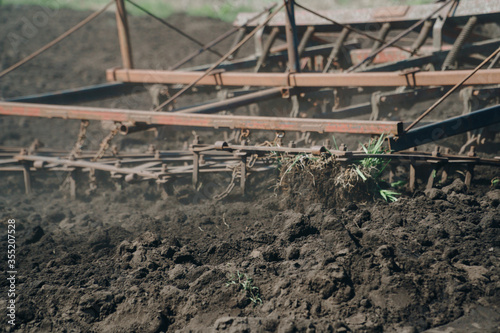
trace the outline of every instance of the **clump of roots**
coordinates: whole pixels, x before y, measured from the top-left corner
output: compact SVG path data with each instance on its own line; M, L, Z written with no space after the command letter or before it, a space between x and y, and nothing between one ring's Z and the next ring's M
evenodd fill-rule
M380 197L387 201L396 201L398 193L381 187L381 175L391 160L378 157L370 157L369 154L383 154L387 152L382 147L384 140L384 135L379 138L372 140L367 144L360 146L368 156L348 165L342 166L333 154L327 151L319 156L314 156L309 154L289 155L283 155L278 158L280 172L279 176L278 187L283 193L288 195L286 199L287 206L299 207L307 207L310 201L319 202L328 206L338 205L347 202L372 200L376 197Z
M373 190L376 186L374 179L368 178L364 180L353 167L344 167L337 161L335 157L327 152L319 156L315 156L308 154L302 154L294 156L283 155L280 159L280 170L278 183L278 187L285 196L284 202L287 208L297 208L304 211L311 203L317 202L327 206L333 206L347 202L369 200L373 199ZM364 170L363 166L360 170Z

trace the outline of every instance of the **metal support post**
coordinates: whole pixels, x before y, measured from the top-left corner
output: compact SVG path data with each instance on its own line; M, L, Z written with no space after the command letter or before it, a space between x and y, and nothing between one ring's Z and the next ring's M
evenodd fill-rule
M327 73L330 68L332 64L332 62L336 60L345 41L346 41L350 31L348 28L344 27L341 33L337 39L333 48L327 60L327 62L323 70L323 73Z
M471 186L471 183L473 179L474 175L474 169L475 165L471 163L467 166L467 170L465 176L465 180L464 182L467 187L468 192L469 191ZM476 155L474 146L472 146L471 145L470 150L467 154L468 157L475 157Z
M245 155L241 157L241 167L240 186L243 194L245 194L246 188L247 171L246 166L247 159L246 155Z
M125 7L124 0L116 0L116 16L120 47L122 58L123 67L126 69L133 69L133 61L130 40L128 25L127 15Z
M298 47L298 57L300 58L306 47L308 42L314 33L315 29L315 27L313 26L308 26L308 27L302 38Z
M416 183L416 172L415 165L413 161L410 162L409 182L409 188L410 192L414 192L415 191ZM414 147L410 149L411 152L415 152L417 149Z
M244 37L246 32L245 28L239 28L235 37L232 44L230 49L233 49ZM238 48L232 55L230 55L228 59L230 60L235 59L239 50Z
M286 5L286 35L288 50L289 69L290 73L300 72L300 68L298 52L298 45L297 32L295 22L295 14L294 10L295 2L294 0L284 0Z
M73 200L77 199L76 198L76 171L72 171L69 173L68 180L69 181L70 197Z
M262 54L259 58L257 64L254 69L254 72L257 73L264 64L270 52L271 48L275 41L279 33L279 28L275 27L276 28L273 28L264 46Z
M464 182L467 187L467 190L470 190L471 184L474 174L474 165L472 164L468 166L467 169L465 176L465 180Z
M439 163L436 163L433 167L431 173L429 174L428 181L426 186L426 190L431 190L433 187L435 178L436 178L437 173L439 170L441 166ZM435 148L431 155L434 157L439 157L440 155L440 148L439 146L435 146Z
M193 153L193 167L192 182L194 187L196 188L198 184L199 178L199 154L197 153Z
M419 34L417 38L411 47L412 55L413 55L418 52L420 48L425 42L428 37L429 34L433 24L431 20L426 20L428 21L425 21Z
M31 194L32 190L31 176L30 167L27 163L23 163L23 173L25 186L25 190L26 194Z
M389 32L391 27L391 23L385 22L382 26L377 37L378 40L375 41L372 47L371 52L373 52L377 50L384 43L387 36ZM374 57L367 60L364 65L365 67L369 65L373 62L374 58Z
M441 176L441 184L445 184L448 178L449 173L450 169L448 164L446 164L443 168ZM445 148L444 150L444 154L448 155L450 152L450 148Z
M430 172L426 186L426 190L429 190L433 188L435 176L439 169L440 168L436 166L434 167L433 167L431 172Z

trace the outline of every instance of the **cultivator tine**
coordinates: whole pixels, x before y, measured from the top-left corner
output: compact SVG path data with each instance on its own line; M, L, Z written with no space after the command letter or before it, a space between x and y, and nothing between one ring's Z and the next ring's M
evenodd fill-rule
M245 28L240 27L242 28L238 28L232 44L230 48L231 49L235 48L235 46L239 44L244 37L246 33L246 32ZM231 55L230 55L228 59L230 60L235 59L239 51L239 49L235 49L237 50Z
M25 193L29 195L32 191L32 187L31 176L30 168L28 164L29 163L23 163L22 168L23 166L23 173L25 188Z
M432 188L439 170L442 168L441 181L445 183L450 165L466 167L465 184L470 188L476 165L489 165L500 166L500 159L486 159L477 157L473 148L467 155L449 155L447 149L443 155L437 149L433 153L417 152L416 147L404 152L387 154L367 154L363 151L347 151L345 146L341 145L338 150L329 149L325 146L297 147L293 144L264 146L247 145L244 140L240 145L233 145L226 142L217 142L213 145L199 144L195 139L189 151L170 152L166 151L158 152L159 160L147 153L118 157L108 156L100 162L92 161L93 152L82 152L82 156L73 160L64 157L68 153L45 150L33 155L17 155L15 151L0 158L0 171L23 171L26 193L32 193L31 179L34 173L65 170L69 172L66 182L69 188L70 197L74 199L77 195L76 181L78 172L89 172L89 189L86 193L93 193L97 188L96 171L109 173L111 177L118 180L122 179L127 183L133 183L144 180L156 180L156 184L166 184L172 179L190 178L196 190L200 183L200 175L207 173L232 173L232 179L228 187L216 199L221 200L235 188L235 181L239 180L241 193L246 193L248 178L251 174L269 170L276 166L266 165L265 160L276 158L277 155L292 156L306 155L319 157L324 156L333 156L335 161L345 168L358 161L368 158L380 158L390 161L389 181L393 183L396 165L409 165L409 191L415 191L417 186L417 167L424 165L431 166L431 172L427 180L426 190ZM193 165L182 166L178 165L190 159Z
M324 73L328 72L333 62L333 61L337 60L342 48L349 35L350 31L347 27L344 27L333 48L328 58L325 66L323 69L323 73Z
M265 63L269 55L271 48L279 34L279 29L275 27L276 28L273 28L267 39L262 51L262 53L254 69L254 72L257 73Z
M372 47L371 53L372 52L374 52L379 48L385 43L385 40L391 28L391 24L387 22L382 25L382 26L377 37L378 40L375 41ZM374 58L373 57L366 60L366 61L363 66L366 67L370 65Z
M411 47L412 56L416 54L418 51L424 44L429 35L430 32L433 25L432 21L430 20L426 20L428 21L425 21L419 34L417 38L414 42Z
M465 42L469 37L472 33L473 29L477 22L477 16L471 16L457 38L454 43L452 48L449 52L443 63L442 70L445 70L456 67L454 64L455 60L456 60L460 50Z
M72 200L76 200L77 195L76 194L76 171L70 171L68 177L69 185L70 197Z
M314 26L310 26L308 27L307 27L306 31L303 36L299 43L297 51L299 59L301 57L307 45L307 44L313 35L315 31L315 27Z

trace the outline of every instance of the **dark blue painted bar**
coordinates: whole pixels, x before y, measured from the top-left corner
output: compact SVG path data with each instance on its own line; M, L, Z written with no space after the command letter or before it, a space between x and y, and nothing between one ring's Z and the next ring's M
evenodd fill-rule
M495 124L500 123L500 105L495 106L483 109L464 115L455 117L439 122L424 126L411 130L400 136L396 137L389 137L390 150L399 151L425 144L480 128Z
M46 104L65 105L117 97L134 93L146 91L143 84L117 83L105 83L96 85L58 91L34 95L24 96L7 99L4 101L11 102L37 103Z

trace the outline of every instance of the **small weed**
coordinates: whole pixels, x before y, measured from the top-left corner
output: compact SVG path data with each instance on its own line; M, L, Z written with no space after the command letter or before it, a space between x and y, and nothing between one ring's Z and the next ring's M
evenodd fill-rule
M353 165L353 169L360 178L365 182L369 179L373 180L376 186L376 189L383 199L388 202L394 202L398 200L396 196L401 194L394 191L383 189L380 186L380 177L383 172L390 162L390 159L386 160L376 157L369 157L361 160L356 164ZM385 135L382 135L377 139L372 140L366 145L360 143L363 150L366 154L385 154L386 152L383 148L383 144L385 139ZM391 185L393 188L401 184L394 183L395 186Z
M496 188L500 183L500 177L494 177L491 181L491 187Z
M405 186L407 183L407 181L403 180L399 180L394 182L393 182L389 185L393 188L397 188Z
M320 156L314 156L310 154L303 154L291 155L285 154L280 157L278 166L280 170L280 177L278 181L277 188L294 188L297 193L297 184L301 182L300 178L295 177L296 174L305 173L311 175L312 185L317 188L321 196L327 194L335 197L326 200L346 200L347 198L362 197L366 195L375 193L388 202L392 202L397 201L397 197L400 193L391 190L382 185L384 183L380 177L391 161L390 159L379 157L370 157L362 158L352 164L348 167L344 167L337 161L336 156L328 150ZM380 155L388 153L383 146L385 138L383 134L379 138L372 140L367 145L361 145L364 152L371 155ZM335 137L332 137L334 145L338 148ZM395 183L393 187L400 186L403 183Z
M334 146L336 150L339 150L339 147L337 143L336 139L334 135L332 135L332 138Z
M400 195L400 193L394 191L382 189L379 189L380 196L384 197L382 198L388 202L394 202L398 200L399 199L395 196L397 195Z
M255 305L263 303L260 295L260 291L258 287L253 284L253 279L246 274L239 271L237 271L236 274L231 274L227 283L226 281L226 286L229 287L233 285L237 286L238 289L246 293L246 295L251 302Z

